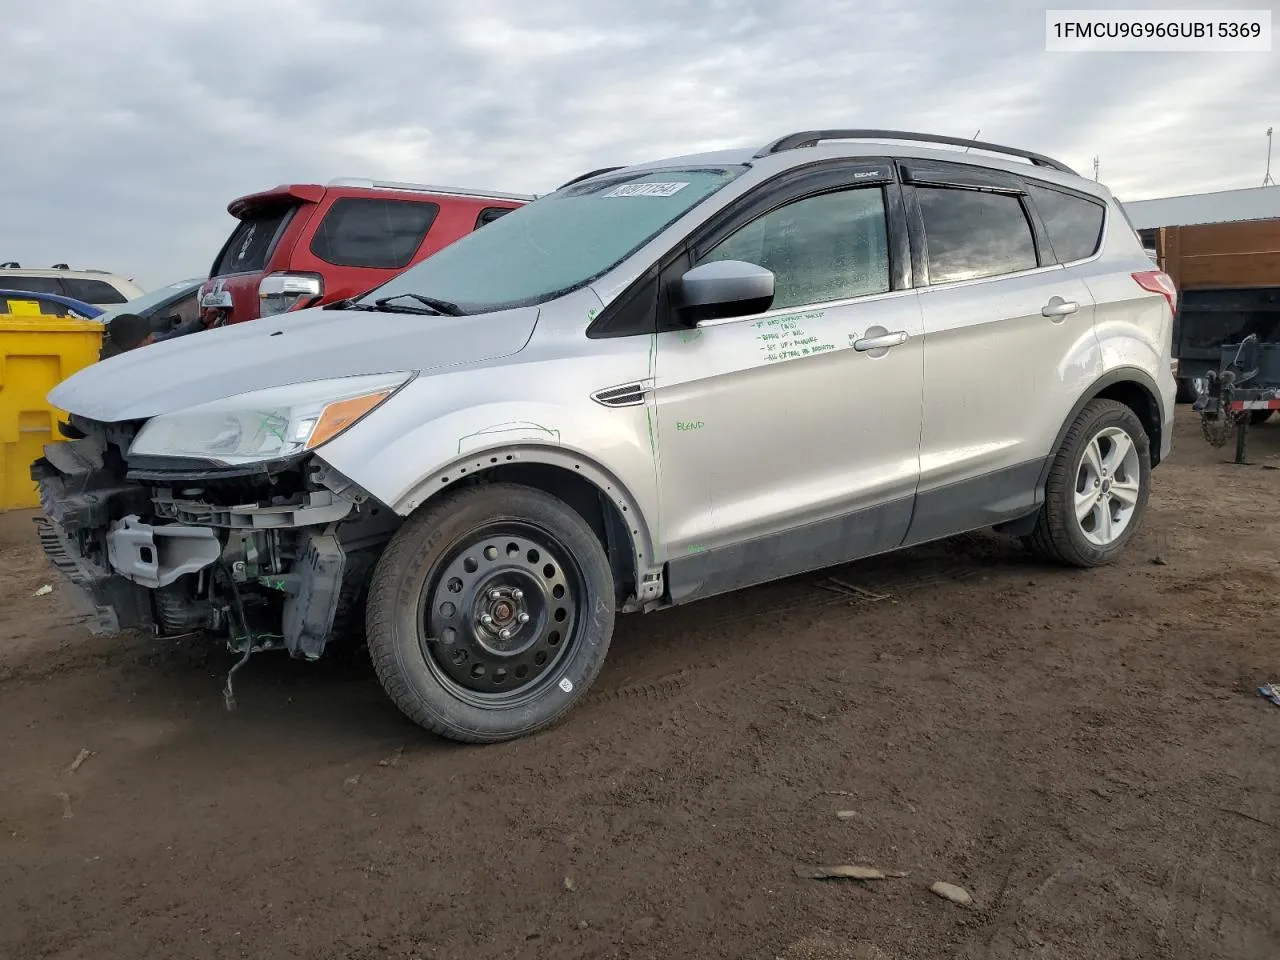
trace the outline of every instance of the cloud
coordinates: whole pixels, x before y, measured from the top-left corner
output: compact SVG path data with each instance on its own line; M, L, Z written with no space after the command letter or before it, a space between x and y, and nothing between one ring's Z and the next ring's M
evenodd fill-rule
M138 277L145 287L204 272L233 224L224 209L233 197L274 185L360 175L538 193L593 167L765 141L790 130L827 126L877 126L981 137L1049 153L1088 173L1097 154L1103 178L1119 196L1130 199L1260 184L1267 126L1280 120L1273 54L1046 54L1043 8L990 0L900 7L886 0L701 0L546 0L535 5L516 0L197 0L134 0L121 6L73 0L0 0L8 35L0 91L5 107L5 150L0 163L0 259L99 266Z

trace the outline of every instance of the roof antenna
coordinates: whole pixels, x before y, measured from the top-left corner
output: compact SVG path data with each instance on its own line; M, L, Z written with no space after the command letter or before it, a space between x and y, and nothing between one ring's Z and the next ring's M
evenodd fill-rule
M981 127L975 133L971 139L976 141L981 132ZM968 153L971 145L965 147L964 153Z
M1273 128L1269 126L1267 129L1266 134L1268 141L1266 171L1262 185L1263 187L1277 185L1271 175L1270 168L1272 144Z

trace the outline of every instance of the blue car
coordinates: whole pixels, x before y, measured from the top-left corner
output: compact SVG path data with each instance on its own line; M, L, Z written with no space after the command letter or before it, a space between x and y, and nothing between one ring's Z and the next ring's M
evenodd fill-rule
M103 309L76 299L58 294L8 289L0 289L0 313L10 313L9 300L35 301L41 305L41 312L63 317L69 311L83 319L99 319L104 313Z

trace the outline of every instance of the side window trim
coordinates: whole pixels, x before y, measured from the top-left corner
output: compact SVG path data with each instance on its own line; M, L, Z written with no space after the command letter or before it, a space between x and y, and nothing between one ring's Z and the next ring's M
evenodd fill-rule
M809 166L789 171L782 176L762 184L698 229L693 236L690 246L695 263L726 238L748 224L788 204L826 193L861 187L880 187L895 183L892 163L860 160L853 162L846 161Z
M913 160L908 158L897 162L900 179L905 184L920 186L954 188L1006 193L1023 193L1025 189L1019 176L1003 170L948 161L928 160Z
M1033 240L1036 250L1037 262L1039 267L1052 266L1058 264L1059 260L1054 250L1044 221L1035 205L1032 197L1026 193L1022 193L1019 197L1022 206L1023 212L1032 228Z
M900 189L908 228L913 285L918 289L928 288L931 284L923 219L915 186L904 184Z

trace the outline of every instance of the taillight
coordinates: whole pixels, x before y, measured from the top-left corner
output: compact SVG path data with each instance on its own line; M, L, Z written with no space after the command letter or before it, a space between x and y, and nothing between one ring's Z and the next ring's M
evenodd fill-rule
M1132 272L1133 279L1146 291L1163 295L1166 299L1172 313L1176 313L1177 289L1171 277L1161 270Z
M282 273L273 273L264 277L259 284L258 293L260 302L259 316L264 318L281 314L297 308L304 307L323 294L323 281L320 276L312 274Z

